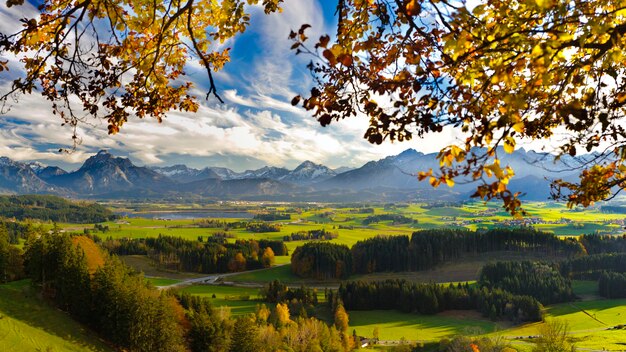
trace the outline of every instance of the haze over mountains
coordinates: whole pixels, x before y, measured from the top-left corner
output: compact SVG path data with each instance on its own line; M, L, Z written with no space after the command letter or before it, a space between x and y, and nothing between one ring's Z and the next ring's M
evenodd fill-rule
M368 163L356 169L339 168L335 170L306 160L293 170L269 166L258 169L238 172L222 167L191 168L184 165L157 167L136 166L127 158L116 157L104 150L88 158L78 170L67 171L55 166L46 166L36 162L26 163L14 161L6 157L0 157L0 193L25 194L34 193L38 194L45 193L74 197L93 198L152 198L177 197L288 201L309 201L332 202L365 201L463 200L468 198L477 184L458 184L453 189L443 186L435 191L427 182L419 182L414 175L418 171L438 168L437 154L424 154L410 148L400 154ZM549 185L545 178L574 178L577 172L570 167L579 164L575 159L565 157L555 164L551 155L520 149L511 154L502 153L502 164L512 166L517 174L510 184L510 189L525 193L524 199L535 200L546 200L549 195Z

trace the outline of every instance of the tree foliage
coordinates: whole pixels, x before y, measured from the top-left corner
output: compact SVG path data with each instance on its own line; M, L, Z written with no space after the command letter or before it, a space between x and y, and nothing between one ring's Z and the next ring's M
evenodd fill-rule
M542 304L531 296L519 295L497 288L481 287L465 284L449 285L418 283L411 283L404 280L366 281L353 281L342 284L336 293L330 292L331 296L336 294L339 302L343 302L348 310L386 310L395 309L406 313L433 314L450 310L475 310L492 319L505 318L514 321L540 321L542 317ZM329 297L328 301L333 301L334 297Z
M310 44L305 34L306 26L291 34L297 53L307 53L316 56L308 67L317 79L316 85L302 101L302 106L313 114L323 126L337 120L365 114L371 123L364 136L372 143L381 144L384 140L403 141L453 128L462 133L459 142L444 148L439 154L440 170L421 171L418 178L427 180L435 187L444 184L453 185L455 179L480 181L474 196L484 199L501 198L507 210L514 213L520 210L520 202L507 186L514 173L511 168L500 163L502 153L512 153L521 141L552 139L559 155L575 155L598 148L611 156L579 165L583 169L578 182L554 181L554 197L568 200L569 205L581 204L586 206L611 196L614 187L624 188L626 176L626 132L621 122L626 111L626 81L624 77L624 35L626 31L626 8L621 2L601 1L530 0L526 1L489 0L472 7L465 2L405 0L383 1L338 0L338 24L335 38L325 35ZM562 139L553 139L562 131L566 131ZM291 103L298 104L302 98L298 96Z
M96 203L71 201L60 197L49 195L20 195L16 196L0 196L0 216L8 218L14 218L18 220L35 219L46 221L78 223L98 223L112 220L117 217L112 211L101 205Z
M4 55L15 54L21 59L26 74L14 81L11 90L2 97L5 102L15 93L30 93L39 90L44 97L52 102L53 112L65 122L75 128L84 116L80 112L107 120L109 133L117 133L130 116L153 117L160 121L169 110L196 111L198 106L190 78L184 74L190 62L198 62L208 75L210 86L207 98L211 93L220 101L213 79L213 72L221 69L230 58L228 47L220 47L224 42L246 29L251 19L246 6L261 4L266 14L278 11L281 0L227 0L221 1L197 0L154 2L139 0L122 1L112 0L97 1L87 0L73 2L53 0L46 0L39 5L40 16L22 19L23 27L15 33L0 33L0 50ZM23 4L23 0L6 0L7 7ZM3 62L2 70L8 69L7 62Z
M337 33L308 41L306 24L291 33L294 51L315 56L309 67L315 78L315 86L304 98L297 96L291 102L310 111L324 127L334 121L359 115L369 117L370 125L364 137L377 145L386 140L403 141L453 128L461 132L460 140L439 152L440 169L419 172L419 178L436 187L443 183L452 186L456 180L479 182L474 196L484 199L502 199L508 212L520 212L519 194L507 189L515 171L500 162L502 153L512 153L522 141L551 139L559 155L577 156L583 151L601 150L601 155L584 159L576 166L583 169L577 182L554 180L554 197L585 206L609 197L626 186L626 130L621 123L626 109L626 85L623 46L626 32L626 8L618 1L529 0L525 1L488 0L476 6L461 2L418 0L337 0ZM281 0L192 0L157 3L144 1L87 0L75 2L44 0L38 17L22 19L23 27L15 33L0 33L0 52L20 57L26 74L15 80L4 101L16 93L31 93L37 89L52 103L54 113L74 129L86 114L106 119L110 133L116 133L131 116L163 118L170 110L197 111L199 101L185 72L190 61L199 61L209 78L208 94L220 100L212 74L230 60L229 49L219 45L246 29L250 20L246 5L261 4L266 14L278 11ZM7 0L7 6L22 5L24 0ZM3 60L0 70L8 70L8 62Z

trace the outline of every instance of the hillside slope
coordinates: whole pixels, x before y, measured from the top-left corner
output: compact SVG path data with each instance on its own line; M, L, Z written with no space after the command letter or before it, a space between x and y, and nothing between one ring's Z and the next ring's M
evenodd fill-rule
M73 320L66 314L48 305L36 297L30 288L30 283L26 280L0 285L0 351L73 351L77 352L96 351L108 352L113 350L102 342L98 337Z

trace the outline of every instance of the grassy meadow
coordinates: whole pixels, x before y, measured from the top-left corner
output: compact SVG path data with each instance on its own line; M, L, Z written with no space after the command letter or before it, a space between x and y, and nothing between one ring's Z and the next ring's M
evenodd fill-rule
M85 352L89 351L96 352L115 351L100 340L96 335L72 319L65 313L49 305L37 297L28 280L24 280L0 285L0 351L59 351Z
M282 240L284 236L301 231L325 229L339 234L332 242L351 246L360 240L379 235L409 235L416 230L446 227L454 227L470 229L519 226L523 223L503 211L498 203L473 202L457 206L428 207L422 204L391 206L372 205L368 211L352 207L329 206L318 204L295 205L277 204L247 204L244 208L251 213L264 212L288 212L292 219L272 222L281 224L280 232L253 233L244 229L231 229L229 241L239 239L263 239ZM355 330L360 336L371 336L374 328L378 328L380 339L390 341L407 340L434 341L455 335L474 335L503 336L511 340L512 346L521 351L530 351L534 340L527 337L537 335L542 323L525 324L517 326L502 322L494 322L475 312L455 311L429 316L389 311L350 311L350 331ZM574 281L573 288L580 301L546 307L546 320L562 320L568 322L571 333L579 347L591 350L625 350L626 330L606 330L616 325L626 324L626 300L599 300L596 281ZM270 269L225 276L223 281L237 286L192 285L182 288L185 292L209 298L215 307L229 307L232 315L253 313L257 305L258 287L276 279L293 286L306 285L313 287L338 287L339 281L320 282L301 279L291 273L289 256L276 257L276 266ZM577 236L583 234L622 234L625 215L602 213L598 207L584 210L569 209L562 204L543 202L523 203L528 214L526 225L562 236ZM91 232L104 238L136 238L155 237L161 234L195 240L224 230L217 228L201 228L194 219L174 220L157 219L136 218L125 218L105 223L110 229L105 232ZM486 256L468 257L459 262L445 264L431 270L407 273L379 273L355 276L350 279L379 280L398 278L418 282L458 282L475 280L480 269L485 263L498 260L546 259L535 254L495 253ZM153 267L146 256L127 256L123 258L126 263L144 272L153 286L165 286L204 275L161 271ZM368 215L393 214L405 216L415 221L408 224L396 224L391 221L363 224ZM81 231L94 225L57 224L67 231ZM164 206L147 207L140 210L187 211L189 206L177 208ZM290 253L306 241L285 241ZM83 342L80 350L99 350ZM238 218L219 218L227 222L243 220ZM0 324L6 324L6 318Z

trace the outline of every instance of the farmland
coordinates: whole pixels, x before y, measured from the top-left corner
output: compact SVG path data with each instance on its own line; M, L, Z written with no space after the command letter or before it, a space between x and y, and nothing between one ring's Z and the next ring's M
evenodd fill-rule
M160 235L178 237L192 241L207 241L212 235L227 233L226 241L232 243L241 239L264 239L280 241L293 234L324 230L337 235L326 242L352 246L359 241L379 235L409 235L418 230L445 228L462 228L470 230L527 226L566 237L584 234L622 234L624 223L624 215L603 213L599 207L581 211L553 203L525 203L529 216L523 219L515 219L500 209L498 205L476 202L459 205L431 206L422 204L354 206L350 207L315 204L248 204L226 215L249 214L244 217L220 217L215 219L224 223L253 222L253 215L279 212L289 214L290 219L273 221L279 230L274 232L254 232L243 226L228 228L203 226L203 219L180 219L170 215L189 211L189 207L152 207L145 205L140 208L149 218L127 217L95 225L56 224L66 232L84 232L96 235L103 239L132 239L156 237ZM349 328L361 336L370 336L376 327L381 340L397 344L400 340L430 342L457 335L504 337L519 351L530 350L535 341L527 337L537 335L542 323L513 324L509 322L491 320L474 311L448 311L433 315L424 315L394 311L369 310L365 311L349 310ZM290 256L296 248L310 240L285 241L289 256L276 256L273 268L225 275L217 280L218 285L183 285L182 291L196 296L208 298L214 308L225 307L235 317L255 312L260 303L259 289L271 281L278 280L292 287L305 286L318 289L319 301L325 300L322 293L325 288L336 288L344 281L339 279L321 280L298 277L291 272ZM626 340L626 330L606 330L626 322L626 300L608 300L599 298L596 281L574 281L573 288L580 301L546 306L545 321L562 320L568 322L570 331L578 346L592 350L622 350L621 341ZM349 280L374 281L392 279L402 279L412 282L475 282L482 265L500 260L560 260L537 253L496 252L485 255L467 255L456 261L447 262L428 270L405 272L380 272L350 276ZM129 255L121 257L125 263L144 273L153 286L164 287L181 283L186 280L203 277L203 274L159 269L146 255ZM332 321L328 312L323 312L318 316L328 322ZM43 227L52 228L52 224L44 222ZM380 218L400 219L376 221ZM234 205L224 205L230 210Z

